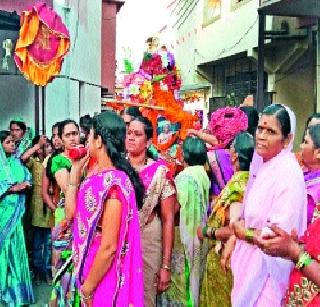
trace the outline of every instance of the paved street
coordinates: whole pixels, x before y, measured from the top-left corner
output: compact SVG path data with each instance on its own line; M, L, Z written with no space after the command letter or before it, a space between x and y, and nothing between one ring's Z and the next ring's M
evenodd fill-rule
M51 286L49 286L44 283L43 283L39 286L34 286L34 292L36 303L29 306L43 307L48 305L49 297L50 299Z

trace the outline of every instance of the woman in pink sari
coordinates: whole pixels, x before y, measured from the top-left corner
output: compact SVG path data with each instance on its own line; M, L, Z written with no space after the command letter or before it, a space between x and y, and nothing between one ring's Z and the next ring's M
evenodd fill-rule
M149 157L148 147L150 146L153 132L152 125L149 120L143 117L137 117L131 121L127 130L126 145L129 161L138 172L145 187L145 195L142 208L139 211L140 226L143 254L144 276L144 296L145 306L152 307L156 305L156 299L157 293L161 293L168 289L171 278L171 260L174 237L174 216L176 201L176 191L167 166L163 160L155 160Z
M137 205L141 207L144 189L138 175L125 158L125 147L124 143L126 130L125 123L115 112L104 112L94 118L88 141L89 155L97 160L97 173L86 178L82 183L78 192L79 185L83 167L88 160L88 156L78 161L74 161L71 169L69 183L66 196L66 212L68 218L73 218L73 239L74 263L77 281L77 286L80 292L81 299L87 306L143 306L143 284L142 259Z
M303 175L301 169L292 152L291 153L295 128L295 117L291 110L279 104L266 107L260 119L256 135L256 152L250 170L250 180L248 185L244 203L243 221L236 222L233 227L238 240L234 251L232 255L231 264L234 280L232 294L232 306L239 307L265 306L280 307L284 297L292 265L290 261L279 258L274 258L269 256L256 246L257 238L272 235L272 231L268 227L269 223L275 224L289 232L293 228L297 229L298 234L302 234L306 227L306 195Z

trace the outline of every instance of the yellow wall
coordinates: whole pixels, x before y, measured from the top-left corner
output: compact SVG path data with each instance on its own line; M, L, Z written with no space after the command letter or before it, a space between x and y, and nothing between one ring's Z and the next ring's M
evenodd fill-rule
M273 100L274 102L286 104L295 112L297 119L297 129L295 143L296 150L297 149L302 139L306 120L314 111L314 69L312 65L312 50L303 56L290 70L293 73L289 73L281 75L277 75L276 79L277 81L275 87L276 93Z

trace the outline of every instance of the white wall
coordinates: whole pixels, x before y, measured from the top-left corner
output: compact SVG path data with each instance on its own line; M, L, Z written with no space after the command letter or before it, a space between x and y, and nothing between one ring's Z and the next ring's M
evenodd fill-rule
M198 83L194 72L196 68L200 63L213 61L225 57L245 51L250 51L258 45L258 19L257 9L259 6L259 0L250 0L236 9L232 10L232 0L221 0L221 17L205 28L200 29L203 22L203 18L204 0L200 0L192 13L177 33L177 40L185 36L185 42L181 42L176 46L177 54L177 63L181 70L182 78L185 84L191 84ZM197 35L194 34L194 28L198 29ZM191 37L187 37L189 32L191 32ZM240 42L237 41L242 38Z

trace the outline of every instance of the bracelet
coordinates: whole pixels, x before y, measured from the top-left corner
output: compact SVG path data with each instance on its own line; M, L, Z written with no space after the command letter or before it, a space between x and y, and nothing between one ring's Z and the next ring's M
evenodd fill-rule
M166 270L170 272L171 270L171 269L168 265L162 264L161 269L162 269Z
M247 228L245 232L245 241L247 241L249 243L253 243L253 241L255 233L255 228Z
M203 237L207 237L208 227L206 226L202 228L202 233Z
M313 260L309 253L305 251L304 251L300 253L298 260L296 264L296 268L299 270L300 270L305 267L306 267L312 263L313 261Z
M210 236L211 239L216 240L216 228L212 227L211 229Z
M68 186L74 187L78 188L80 185L81 184L72 183L68 183Z
M87 301L92 299L93 297L93 293L91 293L87 296L85 296L80 290L80 296L83 301Z

